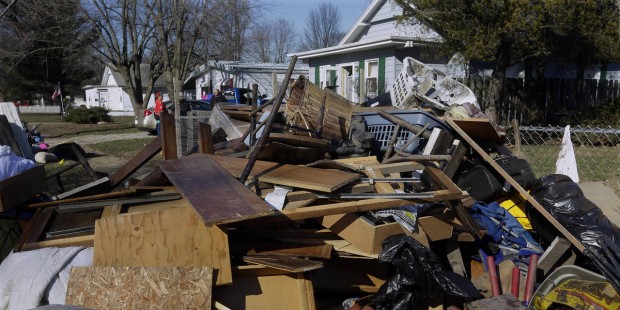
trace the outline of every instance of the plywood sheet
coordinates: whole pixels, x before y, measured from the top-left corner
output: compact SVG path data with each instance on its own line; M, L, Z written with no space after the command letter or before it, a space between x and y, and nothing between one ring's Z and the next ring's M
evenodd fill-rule
M66 303L75 306L96 309L211 309L211 300L213 269L209 267L73 267L67 289Z
M211 266L217 270L217 284L226 284L232 282L228 237L225 231L215 225L208 227L204 224L191 208L183 207L173 208L142 213L128 214L122 214L117 217L97 220L95 226L95 245L93 262L95 266L177 266L183 267L202 266Z
M206 225L215 224L229 223L241 220L259 217L272 213L274 209L263 200L236 179L207 155L199 154L193 156L189 156L176 160L161 161L160 166L163 172L184 196L202 219Z
M360 178L359 174L341 171L282 164L257 160L250 174L250 178L257 177L259 181L277 185L281 185L326 192L332 192L339 188ZM227 171L235 177L239 177L243 171L248 161L247 159L218 156L209 156Z

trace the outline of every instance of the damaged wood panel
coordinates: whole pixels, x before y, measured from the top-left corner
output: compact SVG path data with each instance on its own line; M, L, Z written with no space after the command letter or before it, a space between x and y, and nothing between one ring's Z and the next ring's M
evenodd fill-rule
M268 268L261 268L253 274L246 272L239 274L235 273L234 281L234 285L230 286L222 286L214 288L213 293L213 300L230 309L264 310L265 309L288 309L311 310L316 309L315 305L312 281L304 278L303 274L291 275L276 274L272 275L264 275L260 274L260 270L270 269ZM242 266L246 268L254 266Z
M483 118L468 118L466 119L450 119L455 123L465 132L472 138L477 140L493 142L497 143L501 143L503 138L494 127L489 119Z
M255 165L250 173L250 178L257 177L259 181L278 185L290 186L300 188L325 192L332 192L339 188L360 178L359 174L350 173L341 171L323 169L261 161L256 161ZM216 156L209 156L231 174L236 177L240 176L247 163L247 159Z
M72 268L67 290L66 303L70 305L95 309L211 309L213 268L208 267L75 267Z
M273 208L236 179L209 157L199 154L175 160L160 161L160 166L162 170L171 181L190 203L206 225L227 223L259 217L274 212Z
M16 175L0 181L0 212L3 212L12 209L18 205L26 202L37 195L49 189L45 175L45 169L43 165L38 165L33 168Z
M288 124L316 131L322 126L322 138L327 138L346 139L348 135L351 120L353 103L341 96L331 91L322 90L305 78L301 77L295 81L291 89L291 94L286 105L285 115ZM319 125L319 120L321 113L322 99L326 95L324 111L323 123Z
M121 215L117 217L97 220L95 226L95 243L93 265L98 266L179 266L183 267L202 266L210 266L217 270L217 285L232 283L232 279L228 239L226 232L216 225L208 227L204 225L200 219L191 208L179 207L149 212Z

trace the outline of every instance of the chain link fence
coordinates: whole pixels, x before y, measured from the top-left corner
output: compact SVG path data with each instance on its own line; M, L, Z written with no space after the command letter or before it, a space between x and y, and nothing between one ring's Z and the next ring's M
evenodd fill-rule
M210 111L192 111L191 113L185 116L181 116L175 120L177 130L176 134L177 144L177 153L180 157L186 154L198 145L199 135L199 122L209 123Z
M618 193L620 193L620 147L620 129L609 127L605 128L576 126L570 128L571 139L573 143L578 170L580 182L603 181ZM555 173L555 165L561 148L561 144L564 133L564 127L554 126L519 126L521 145L517 147L514 132L510 130L507 133L507 140L506 144L515 154L519 153L528 161L537 177Z

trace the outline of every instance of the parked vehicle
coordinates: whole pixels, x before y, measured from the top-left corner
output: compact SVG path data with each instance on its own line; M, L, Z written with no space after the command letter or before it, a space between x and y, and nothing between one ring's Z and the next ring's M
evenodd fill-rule
M138 129L142 130L147 131L152 134L156 134L156 121L154 117L154 107L150 107L143 110L138 115L134 117L134 124ZM209 102L200 100L185 100L185 98L181 104L182 105L186 104L188 111L194 110L197 111L211 111L211 106ZM167 110L169 114L174 114L174 101L165 101L164 103ZM183 110L182 108L182 114L185 114Z
M229 103L240 104L250 104L252 97L252 90L247 88L231 88L229 89L225 89L223 92ZM267 96L262 94L258 91L258 103L259 105L263 104L268 101Z

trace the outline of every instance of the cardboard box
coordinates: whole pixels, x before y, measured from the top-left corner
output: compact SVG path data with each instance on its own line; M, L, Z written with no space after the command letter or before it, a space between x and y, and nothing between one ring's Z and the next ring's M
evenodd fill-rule
M5 212L27 201L41 193L48 190L46 175L45 170L43 165L38 165L33 168L14 176L1 181L0 182L0 212Z
M402 227L397 222L378 225L374 225L365 219L354 214L344 214L325 216L320 220L322 225L357 247L361 250L370 254L378 254L381 250L383 240L390 236L405 233Z

